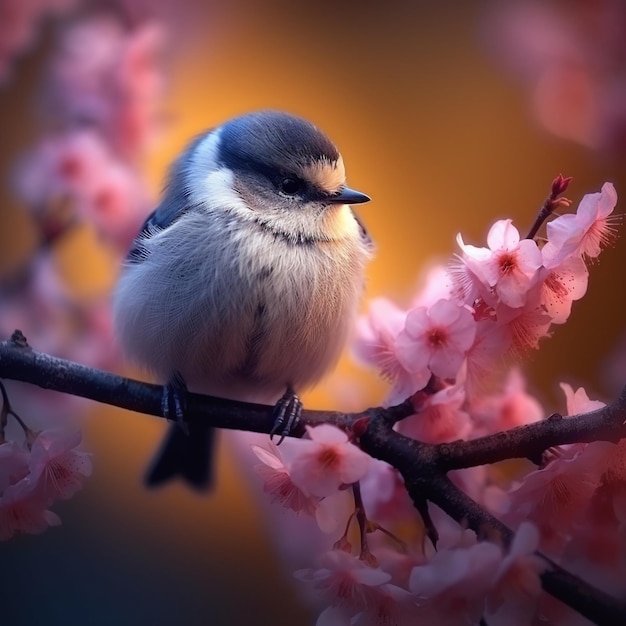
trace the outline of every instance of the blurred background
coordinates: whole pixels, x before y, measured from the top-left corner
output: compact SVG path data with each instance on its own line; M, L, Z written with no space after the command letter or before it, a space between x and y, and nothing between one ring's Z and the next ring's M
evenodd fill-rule
M349 184L374 198L359 211L376 243L377 255L369 268L365 302L384 295L407 307L426 269L456 253L455 235L461 231L466 242L483 246L490 224L510 216L522 232L527 231L558 172L575 177L566 195L575 202L612 180L619 195L626 193L626 6L619 0L528 2L415 1L342 3L322 0L313 3L180 0L89 2L77 0L0 0L0 327L4 337L21 327L34 348L135 377L146 376L124 366L110 337L108 298L127 244L158 198L168 165L193 135L234 115L259 108L282 109L308 118L329 134L345 157ZM149 493L142 487L142 474L166 426L161 420L11 384L13 407L33 427L68 422L82 426L85 450L93 452L94 474L75 498L54 507L64 524L37 536L21 536L0 546L0 622L12 626L43 624L309 624L315 620L292 580L288 553L308 541L296 523L280 549L276 543L286 524L269 516L249 451L228 434L221 437L215 492L201 497L176 484ZM572 318L524 362L531 388L549 412L565 410L558 382L584 385L591 397L610 401L626 379L623 301L626 246L619 240L591 269L587 297L574 304ZM386 386L346 355L333 375L303 399L308 408L356 409L383 402Z

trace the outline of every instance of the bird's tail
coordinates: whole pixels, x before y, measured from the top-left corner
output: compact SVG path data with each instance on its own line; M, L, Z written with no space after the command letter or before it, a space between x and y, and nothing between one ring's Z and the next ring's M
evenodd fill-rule
M179 424L172 424L162 445L149 467L145 477L145 482L148 487L155 487L167 482L174 477L179 476L194 489L201 491L207 490L212 486L213 470L213 461L216 433L214 428L198 424L189 424L187 433Z

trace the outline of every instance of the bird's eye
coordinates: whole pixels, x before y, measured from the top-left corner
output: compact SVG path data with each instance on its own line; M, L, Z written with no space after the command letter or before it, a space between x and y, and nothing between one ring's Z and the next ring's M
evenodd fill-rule
M301 188L301 182L299 179L292 177L284 177L280 182L280 190L284 193L288 195L295 195Z

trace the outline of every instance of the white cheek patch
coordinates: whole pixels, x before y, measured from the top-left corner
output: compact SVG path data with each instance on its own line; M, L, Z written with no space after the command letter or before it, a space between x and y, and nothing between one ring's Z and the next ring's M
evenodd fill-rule
M188 187L190 191L190 200L192 204L202 205L210 209L228 209L240 210L249 214L249 210L237 192L233 188L234 173L227 168L220 167L217 161L221 129L217 129L208 135L196 148L186 175Z
M345 169L342 157L340 155L338 160L333 162L332 161L320 160L306 165L303 169L304 178L311 181L318 187L331 194L338 193L345 183Z
M248 214L252 213L250 209L243 200L241 196L235 191L233 186L234 178L233 171L223 168L206 174L197 194L198 200L210 209L229 209ZM194 200L196 194L192 194Z

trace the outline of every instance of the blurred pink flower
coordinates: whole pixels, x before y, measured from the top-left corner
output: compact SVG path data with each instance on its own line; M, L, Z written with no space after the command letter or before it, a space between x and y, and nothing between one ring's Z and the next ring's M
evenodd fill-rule
M11 77L11 64L16 56L22 53L34 43L37 28L44 17L48 14L55 13L59 14L75 5L78 0L0 0L0 87Z
M333 550L322 555L319 560L321 567L317 569L304 569L293 573L297 579L312 584L319 594L322 606L327 607L317 621L317 625L350 624L353 617L362 613L361 624L374 624L382 626L391 623L411 623L392 621L388 618L400 614L400 604L408 602L409 594L404 590L389 583L391 576L377 567L372 567L363 561L340 550Z
M23 159L18 171L16 181L19 193L33 211L44 216L57 203L61 203L73 213L75 219L91 224L102 237L117 246L120 251L125 251L146 215L149 204L148 194L141 176L134 168L112 155L108 146L99 135L91 131L79 130L45 139L32 154Z
M626 50L624 25L626 21L626 5L620 0L600 0L593 2L564 3L547 0L510 0L506 2L492 3L493 9L486 15L483 35L495 59L503 65L508 75L515 72L529 89L533 111L539 122L551 133L582 144L592 149L615 154L623 153L626 148L626 84L623 69L623 60Z
M91 454L74 450L81 442L81 432L67 434L54 430L46 430L39 433L32 444L29 462L30 474L30 479L40 493L50 502L57 499L69 499L81 488L85 477L90 476L92 471Z
M536 609L536 601L542 591L540 574L549 567L547 562L535 554L539 544L539 532L531 523L525 522L520 525L508 551L500 563L497 571L495 584L488 594L486 615L489 624L496 626L511 626L515 624L529 624Z
M421 389L427 384L431 374L443 378L455 378L465 357L475 338L476 324L471 312L454 301L441 299L429 308L419 307L413 309L407 314L405 327L396 340L395 346L398 359L404 368L413 375L414 391Z
M384 378L397 384L402 387L407 387L408 395L412 391L407 383L409 379L407 373L397 359L395 348L395 340L405 325L406 313L386 298L376 298L370 303L367 315L360 317L357 322L355 338L353 348L356 357L365 363L377 367Z
M481 542L468 547L438 551L428 563L413 568L410 578L410 589L422 607L434 612L438 619L431 622L439 624L455 624L478 623L483 615L484 604L487 593L492 589L502 558L501 549L493 543Z
M483 319L476 322L476 337L471 347L467 352L464 366L457 382L464 385L467 399L471 402L475 398L490 391L494 385L498 386L505 371L504 355L508 353L513 340L512 331L506 325L497 323L495 319Z
M11 440L0 444L0 495L10 485L14 484L23 478L28 474L28 452Z
M423 284L417 292L411 303L411 308L422 306L430 307L436 302L441 299L451 299L452 280L449 274L449 268L444 265L434 265L427 270L424 277Z
M305 493L320 497L330 496L343 486L352 484L364 477L368 469L371 458L348 440L346 433L331 424L323 424L315 427L307 426L306 429L310 439L301 439L291 450L292 459L288 461L292 481Z
M541 420L545 417L545 413L540 403L526 391L526 382L519 368L514 367L509 372L501 393L478 396L471 406L471 412L477 430L476 434L489 434Z
M143 22L133 30L124 27L121 21L110 15L97 14L73 23L67 27L52 65L50 86L57 113L65 121L87 123L109 141L115 150L126 159L134 160L142 155L161 126L160 102L164 89L164 75L158 57L163 44L163 33L159 24Z
M509 510L504 516L506 522L517 525L524 521L532 521L540 531L542 548L554 554L559 553L571 535L574 524L581 519L599 483L602 464L597 455L586 453L578 447L563 451L563 456L552 461L544 468L533 471L526 475L515 489L510 492Z
M56 526L60 524L60 518L51 511L47 510L48 502L42 495L28 476L7 487L0 497L0 541L5 541L20 533L39 534L51 526Z
M407 418L398 423L398 432L424 442L433 444L453 441L467 438L471 431L472 427L469 414L463 408L465 401L465 392L462 386L455 385L447 387L430 396L421 411L417 414Z

